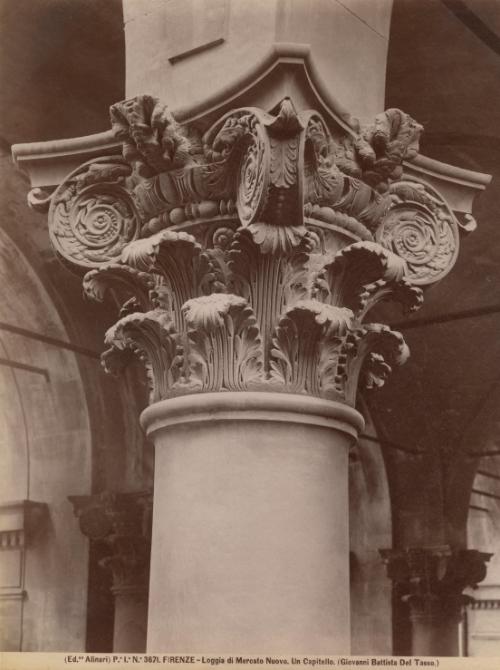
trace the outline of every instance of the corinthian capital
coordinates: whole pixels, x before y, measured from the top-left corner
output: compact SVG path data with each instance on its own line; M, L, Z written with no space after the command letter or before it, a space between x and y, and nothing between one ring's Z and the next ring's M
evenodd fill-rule
M73 505L82 533L92 541L102 543L106 548L105 556L100 562L101 567L111 570L113 578L113 590L116 594L124 590L135 590L141 592L147 589L149 570L152 510L152 493L145 492L137 493L118 493L105 492L88 496L70 496L69 500Z
M444 199L431 185L403 172L404 162L416 156L422 127L401 110L392 109L379 115L372 124L358 130L334 129L314 110L298 112L288 97L269 113L251 106L227 112L201 135L197 127L180 126L165 105L146 95L111 106L112 129L123 148L122 155L88 162L70 174L51 196L49 227L55 249L71 267L87 271L83 287L88 296L101 301L107 290L113 292L122 306L119 320L106 336L105 368L112 372L120 371L135 354L146 363L153 401L187 393L212 391L267 390L308 394L354 404L359 383L370 389L382 385L393 367L404 362L409 353L402 337L382 324L366 322L373 307L385 299L401 303L406 311L417 310L424 300L421 287L438 281L450 270L457 256L459 223Z
M473 600L462 593L467 588L476 588L478 583L486 577L486 564L493 555L475 550L452 550L448 545L423 548L409 548L405 550L380 550L381 555L387 567L387 576L398 585L403 599L409 603L412 619L427 618L458 617L464 604Z

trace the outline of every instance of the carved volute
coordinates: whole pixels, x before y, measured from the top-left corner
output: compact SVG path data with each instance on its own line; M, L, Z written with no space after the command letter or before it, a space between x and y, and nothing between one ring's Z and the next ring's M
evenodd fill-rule
M382 385L393 367L404 362L409 354L402 336L384 325L367 321L371 308L384 299L399 302L410 312L422 305L422 288L441 279L453 267L458 251L459 222L443 198L431 186L403 173L403 161L416 157L422 127L402 111L391 108L359 131L338 129L334 135L321 115L314 111L297 112L292 101L286 97L271 114L250 106L226 113L202 135L195 127L181 127L163 104L148 95L112 105L112 129L123 147L123 154L90 161L71 173L50 197L49 228L54 248L67 264L85 272L84 292L98 301L111 289L122 305L119 321L106 333L105 370L120 372L134 354L142 358L148 371L152 402L183 394L216 391L262 390L313 395L354 405L359 384L369 388Z

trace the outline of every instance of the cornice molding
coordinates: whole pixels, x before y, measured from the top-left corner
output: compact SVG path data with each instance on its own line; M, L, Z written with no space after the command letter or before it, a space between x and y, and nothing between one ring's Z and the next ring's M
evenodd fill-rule
M37 535L43 528L44 522L47 518L48 510L46 503L35 502L30 500L20 500L0 503L0 550L9 549L23 549L31 545Z
M350 115L333 95L323 81L316 67L308 44L286 43L279 42L272 45L264 57L243 76L231 82L225 87L217 91L210 97L172 111L176 120L183 124L210 118L223 113L243 100L255 97L254 91L261 83L272 75L291 68L298 69L302 77L302 83L307 85L313 93L321 112L337 124L347 133L355 134L359 127L359 121ZM120 154L121 146L110 130L83 137L12 145L12 154L17 166L29 174L32 188L52 188L58 185L71 170L98 156ZM459 168L420 155L410 161L405 161L405 171L417 171L420 175L460 184L467 193L466 202L449 200L452 209L470 214L472 201L477 191L483 190L491 181L490 175Z
M500 610L500 599L475 599L467 605L471 610Z

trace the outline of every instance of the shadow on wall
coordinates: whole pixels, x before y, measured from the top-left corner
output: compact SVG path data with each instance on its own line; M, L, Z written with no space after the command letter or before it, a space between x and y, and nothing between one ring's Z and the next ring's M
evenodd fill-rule
M380 446L373 441L361 438L351 452L349 463L349 516L350 538L351 628L351 653L355 655L389 655L393 654L392 633L392 608L391 599L392 587L379 553L378 549L392 547L391 508L385 466ZM376 432L366 407L363 407L363 414L366 423L365 434L376 438Z
M16 538L25 537L26 542L16 539L13 546L0 551L1 577L0 616L4 650L59 650L84 647L87 591L87 556L86 541L80 533L67 498L68 491L89 492L91 483L91 440L85 395L75 354L2 329L0 369L2 394L0 398L1 423L0 454L2 489L0 501L0 532L16 531ZM23 254L4 231L0 231L0 275L2 286L2 300L0 306L0 322L16 325L37 332L48 332L62 339L68 338L59 316L46 291ZM26 505L20 502L14 511L6 503L13 501L29 501L46 504L49 520L42 535L28 537L28 516L22 511Z

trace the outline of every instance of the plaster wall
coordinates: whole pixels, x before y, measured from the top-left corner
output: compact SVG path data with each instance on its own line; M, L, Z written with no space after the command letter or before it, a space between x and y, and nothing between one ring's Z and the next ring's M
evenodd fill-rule
M193 0L180 4L173 0L123 0L126 52L126 97L149 93L165 100L173 110L208 98L225 86L235 83L258 65L277 41L310 45L312 59L324 83L338 101L355 116L368 119L383 109L388 38L392 0L380 0L368 3L361 0L348 0L342 3L332 0L257 0L250 3L243 0L225 0L209 3L204 0Z
M48 513L32 540L14 556L14 549L7 548L0 551L2 582L0 586L0 629L2 633L0 644L4 650L70 650L83 648L85 639L87 580L87 544L74 521L72 509L66 498L68 492L88 493L90 489L90 434L86 403L75 355L2 330L0 342L2 367L1 438L2 482L7 482L0 494L0 509L7 501L27 499L47 504ZM47 293L22 253L4 232L0 230L0 275L2 283L2 301L0 307L0 321L66 338L65 330ZM18 566L17 584L13 583L13 562ZM34 368L11 367L9 362Z

